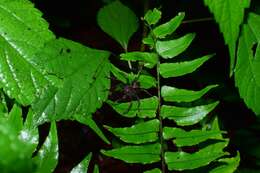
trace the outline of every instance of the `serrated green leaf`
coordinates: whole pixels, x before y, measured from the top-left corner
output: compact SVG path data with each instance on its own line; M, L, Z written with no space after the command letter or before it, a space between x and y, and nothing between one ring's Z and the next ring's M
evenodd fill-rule
M108 144L110 144L109 140L106 137L103 133L101 129L100 129L92 118L91 116L86 117L81 115L76 115L75 114L74 119L83 124L86 125L92 129L102 140Z
M37 156L34 158L37 163L38 167L37 169L37 173L46 173L53 172L58 162L58 141L57 130L55 122L52 122L51 125L49 134L46 139L43 145L39 151L38 152Z
M144 173L161 173L161 170L157 168L154 169L145 171Z
M227 154L222 150L227 146L228 142L224 141L226 142L220 142L213 144L210 145L202 149L197 152L193 153L192 154L181 151L182 152L166 152L165 155L165 160L167 164L169 170L179 170L177 171L188 170L193 169L208 165L211 162Z
M157 140L158 140L159 124L159 120L155 119L153 120L152 120L133 125L131 127L119 128L114 128L107 126L105 126L108 130L123 141L127 143L141 144L142 143L153 142Z
M185 16L185 13L182 12L180 13L175 17L168 22L161 25L157 27L153 30L153 34L158 38L165 38L166 36L171 34L178 28Z
M157 41L156 44L156 50L160 56L161 56L166 59L171 58L173 58L184 52L189 46L195 37L195 34L189 33L182 37L174 40L166 41Z
M92 156L92 153L89 153L79 164L72 169L70 173L86 173L88 169L89 164Z
M177 124L178 125L183 126L192 125L197 123L201 120L216 107L219 103L220 102L216 102L206 105L197 106L189 108L184 107L180 107L163 105L161 111L161 115L164 119L168 118L166 119L174 120Z
M156 113L158 105L158 98L154 96L149 98L141 99L137 101L126 102L120 103L109 101L106 102L117 112L122 116L130 118L136 117L136 116L140 118L154 118L156 115Z
M149 164L160 161L160 159L161 145L157 143L155 144L142 145L134 146L123 146L125 147L109 150L101 150L101 154L102 153L107 156L122 160L128 163L134 163Z
M42 93L40 97L34 102L32 106L35 113L34 122L35 125L41 124L47 121L54 120L68 119L77 114L84 115L91 115L98 108L102 105L103 101L107 99L108 93L108 89L110 86L110 81L108 77L109 76L110 66L108 59L109 53L107 52L88 48L80 44L64 39L57 39L59 40L54 40L48 43L44 49L38 55L41 59L51 63L46 64L45 69L46 73L51 73L56 74L59 78L63 78L64 82L60 88L52 86L47 87Z
M232 75L235 64L235 58L236 44L239 34L240 29L240 25L243 21L244 17L244 12L245 8L248 8L250 4L250 0L217 0L219 1L213 0L204 0L204 3L208 6L210 10L214 15L215 20L216 20L220 27L220 29L224 36L225 42L229 47L230 59L230 75L231 73Z
M191 102L201 98L204 95L210 90L217 87L219 85L210 85L199 91L195 91L183 89L179 89L174 87L168 86L162 86L161 91L162 96L165 101L176 102Z
M102 30L112 37L113 38L126 50L127 50L128 43L132 35L137 31L138 27L138 20L134 12L117 0L102 8L98 13L97 19L98 23Z
M165 78L173 77L177 77L185 75L193 72L207 61L214 55L207 55L200 58L194 59L196 60L187 61L176 63L166 63L160 64L160 74Z
M200 130L196 130L186 131L182 129L179 128L165 127L163 129L163 136L165 140L175 138L173 141L178 147L189 146L195 145L200 143L209 139L219 139L219 135L223 134L222 133L221 131L215 131L211 130L211 131Z
M224 163L224 165L219 166L209 171L211 172L208 173L234 173L237 168L238 168L240 160L240 154L238 153L236 157L231 158L227 158L219 159L218 162L223 163Z
M235 83L239 90L240 95L244 100L247 106L251 109L258 115L260 115L260 86L260 44L259 32L258 28L260 27L259 23L260 21L260 16L252 13L250 13L248 20L248 24L244 24L242 34L239 40L239 43L237 55L237 62L235 70ZM255 44L257 45L255 56L252 49Z
M55 37L48 29L48 23L41 18L42 13L33 7L31 2L24 0L5 0L0 2L0 20L1 18L0 32L0 84L9 97L14 98L23 105L27 105L31 104L35 97L48 82L47 76L44 76L38 69L34 62L36 60L33 56L36 52L42 48L45 42Z
M124 53L119 56L121 56L121 60L134 61L139 61L143 62L145 67L150 68L152 68L157 64L158 60L158 55L156 53L142 52L127 52L129 53Z
M152 10L148 10L144 17L144 20L150 25L154 25L154 24L158 23L158 22L161 18L161 11L155 8Z

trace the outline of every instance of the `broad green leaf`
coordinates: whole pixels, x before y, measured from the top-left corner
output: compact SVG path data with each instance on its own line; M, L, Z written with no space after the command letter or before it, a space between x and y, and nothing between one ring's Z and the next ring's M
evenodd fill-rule
M238 153L236 157L231 158L227 158L219 159L218 162L223 163L225 164L220 166L219 166L211 170L209 173L234 173L237 168L238 168L240 160L240 154Z
M152 118L156 117L156 113L158 105L158 98L154 96L155 97L153 97L142 99L135 101L119 103L110 101L107 101L108 104L117 112L122 116L130 118L136 117L136 116L140 118Z
M161 56L166 59L171 58L173 58L184 52L189 46L195 37L195 34L189 33L182 37L174 40L166 41L157 41L156 44L156 50L160 56Z
M0 150L0 162L0 168L1 172L6 173L34 173L35 171L34 169L36 165L32 162L31 158L32 154L31 151L31 145L25 141L21 140L18 136L16 129L11 125L13 124L8 123L7 119L0 119Z
M101 129L100 129L92 118L91 116L86 117L81 115L76 115L75 114L74 119L83 124L86 125L92 129L102 140L108 144L110 144L109 140L106 137L103 133Z
M193 169L208 165L211 162L227 154L228 153L223 152L223 149L227 146L228 142L224 141L226 142L220 142L213 144L210 145L194 153L187 153L182 151L178 152L166 152L165 155L165 160L168 166L169 171L170 170L179 170L177 171L188 170Z
M183 12L180 13L175 17L168 22L161 25L157 27L153 30L153 34L158 38L165 38L166 36L171 34L178 28L185 16L185 13L181 13Z
M38 152L37 156L34 158L37 163L38 166L37 173L48 173L53 172L58 162L58 141L57 130L55 122L52 122L51 125L49 134L46 139L43 145L39 151Z
M157 168L143 172L146 173L161 173L161 170Z
M22 109L15 104L9 114L8 121L10 122L8 122L15 130L17 134L22 130L23 126L22 110Z
M134 12L117 0L102 8L98 13L97 19L98 23L102 30L112 37L113 38L126 50L127 50L128 43L132 35L137 31L138 27L138 20Z
M114 128L107 126L104 127L109 130L111 132L116 136L118 137L123 141L127 143L141 144L142 143L153 142L157 140L158 140L159 124L159 120L156 119L148 121L137 124L136 124L130 127L120 128Z
M198 144L209 139L219 139L219 135L223 134L222 133L221 131L214 131L196 130L186 131L182 129L179 128L165 127L163 129L163 136L165 140L166 140L174 138L174 143L179 147L186 146L190 146Z
M145 67L150 68L152 68L157 64L158 60L158 55L156 53L142 52L127 52L129 53L124 53L119 56L121 56L121 60L134 61L138 61L143 62Z
M36 113L35 117L35 124L41 124L47 121L54 120L68 119L75 115L79 114L84 116L89 115L96 111L97 108L101 107L103 101L107 99L108 94L108 90L110 86L110 81L108 77L109 76L110 66L108 59L109 53L107 52L88 48L80 44L64 39L50 41L38 55L40 59L50 63L46 64L45 69L46 73L50 73L55 74L64 81L61 87L59 88L52 86L47 87L41 95L32 105L33 109Z
M89 164L92 156L92 153L89 154L76 166L72 169L70 173L86 173L88 169Z
M35 59L34 54L43 47L44 43L54 38L54 35L49 31L47 22L41 18L41 12L34 8L32 3L26 0L5 0L0 2L0 51L0 84L9 97L14 98L23 105L27 105L31 104L35 97L48 82L48 78L41 73L38 69L38 66L34 64Z
M189 108L184 107L180 107L163 105L161 111L161 115L164 119L168 118L166 119L174 120L177 124L178 125L183 126L192 125L197 123L203 119L209 113L219 104L219 102L216 102L206 105L197 106Z
M240 29L240 25L243 21L245 8L248 8L250 5L250 0L204 0L204 3L208 6L210 10L214 15L215 20L216 20L219 25L220 29L223 34L225 41L229 48L230 58L230 74L232 75L235 64L235 59L236 43L239 36Z
M166 63L160 64L160 74L165 78L173 77L177 77L185 75L193 72L202 65L214 55L207 55L200 58L194 59L196 60L187 61L176 63Z
M122 160L128 163L136 163L149 164L160 161L160 159L161 145L157 143L156 144L152 144L133 146L125 146L121 148L118 148L110 150L101 150L102 153L107 156Z
M237 62L235 70L235 83L239 90L240 95L244 100L247 106L251 109L258 115L260 115L260 106L259 108L260 102L260 69L259 71L260 65L260 40L259 31L260 23L259 25L260 20L260 16L252 13L250 13L248 20L248 24L244 24L242 34L239 40L239 43L237 55ZM252 48L255 44L256 50L255 55Z
M217 87L219 85L210 85L199 91L195 91L183 89L179 89L174 87L166 86L162 86L161 91L162 96L165 101L176 102L191 102L196 100L200 98L204 95L210 90Z
M155 8L152 10L148 10L144 17L144 20L150 25L154 25L154 24L158 23L158 22L161 18L161 11Z

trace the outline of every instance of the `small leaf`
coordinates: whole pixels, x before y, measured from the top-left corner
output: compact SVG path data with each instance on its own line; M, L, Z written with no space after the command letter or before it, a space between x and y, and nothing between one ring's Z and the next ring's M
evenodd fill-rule
M154 169L145 171L144 173L161 173L161 170L157 168Z
M219 103L220 102L215 102L207 105L197 106L189 108L183 107L169 106L163 105L161 111L161 115L164 119L166 118L172 120L174 120L177 124L178 125L183 126L192 125L197 123L201 120L216 107Z
M123 146L125 147L109 150L101 150L102 153L107 156L122 160L128 163L136 163L149 164L160 161L160 155L161 145L157 143L155 144L142 145L134 146Z
M202 149L197 152L193 153L192 154L181 151L182 152L166 152L165 155L165 160L168 166L169 171L170 170L176 170L180 171L185 170L189 170L197 168L208 165L211 162L227 154L222 150L227 146L228 142L226 141L224 142L220 142L213 144L210 145Z
M22 130L23 126L22 110L22 109L15 104L9 114L8 120L11 126L13 127L17 134Z
M129 53L124 53L119 56L121 56L121 60L134 61L139 61L143 62L145 67L150 68L152 68L157 64L158 60L158 55L156 53L140 52L127 52Z
M155 78L153 76L141 74L138 79L137 81L139 82L140 86L140 88L147 89L149 89L153 87L156 87L157 82Z
M179 128L165 127L163 129L163 136L165 140L172 139L170 138L175 138L174 141L175 144L179 147L196 145L200 143L209 139L219 139L219 135L223 134L222 133L221 131L214 131L196 130L192 130L188 132L184 130Z
M112 64L111 65L111 70L112 74L116 77L116 79L126 84L128 80L129 76L129 74L121 70Z
M176 102L191 102L196 100L200 98L204 95L210 90L217 87L219 85L210 85L199 91L194 91L182 89L179 89L174 87L166 86L162 86L161 91L162 96L165 101Z
M124 49L127 50L127 48L129 40L133 34L137 31L138 27L138 20L134 12L117 0L102 8L98 13L97 19L98 23L102 30L112 37L113 38L118 42L119 42Z
M234 173L237 168L238 168L240 161L240 155L241 154L237 153L237 156L233 158L227 158L219 159L218 162L223 163L225 164L220 166L219 166L209 171L211 172L208 173Z
M93 173L99 173L99 166L96 164L95 163Z
M86 173L88 169L89 164L92 156L92 153L89 153L79 164L72 169L70 173Z
M53 172L58 162L58 142L57 131L55 122L54 121L51 125L49 134L46 139L43 145L39 151L37 155L34 159L36 160L38 166L37 173L46 173Z
M183 12L180 13L175 17L168 22L157 27L153 30L153 34L158 38L165 38L166 36L171 34L178 28L185 16L185 13L181 13Z
M157 41L156 44L156 50L160 56L161 56L166 59L171 58L173 58L185 51L189 46L195 37L195 34L193 34L189 33L191 34L186 34L186 35L180 38L174 40L166 41Z
M74 115L75 120L76 120L81 123L88 126L89 127L105 142L108 144L110 144L109 140L106 137L103 133L101 129L100 129L92 118L92 117L89 116L85 117L87 116L78 115Z
M260 33L258 29L260 28L259 21L260 23L260 16L253 13L249 13L248 23L243 26L242 34L239 40L239 43L237 55L237 62L235 70L235 83L239 90L240 95L244 100L247 106L254 111L256 115L260 115L260 77L260 69L259 71L260 65ZM256 45L256 49L255 56L252 49L254 45Z
M136 124L130 127L120 128L114 128L107 126L105 126L108 130L118 137L123 141L127 143L141 144L142 143L153 142L157 140L158 140L159 124L159 120L156 119L148 121L137 124Z
M207 55L202 57L194 60L181 62L177 63L166 63L160 64L160 74L165 78L173 77L177 77L185 75L193 72L202 65L214 55Z
M154 10L147 10L149 11L145 14L144 19L149 25L153 25L157 23L158 23L158 22L161 18L161 11L156 8L152 9Z
M143 99L141 99L137 101L126 102L120 103L109 101L107 101L108 104L113 107L113 109L117 112L122 116L130 118L136 117L136 116L140 118L154 118L156 115L156 113L158 105L158 98L154 96L154 97Z

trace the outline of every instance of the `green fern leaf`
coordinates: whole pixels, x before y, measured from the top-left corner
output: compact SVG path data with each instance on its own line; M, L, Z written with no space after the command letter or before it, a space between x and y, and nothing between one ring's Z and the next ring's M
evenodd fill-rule
M168 118L166 119L174 120L177 124L178 125L183 126L192 125L197 123L201 120L216 107L219 103L220 102L216 102L206 105L191 107L192 108L180 107L163 105L161 111L161 115L164 119Z
M199 91L194 91L182 89L179 89L174 87L166 86L162 86L161 90L162 96L165 101L176 102L191 102L196 100L200 98L204 95L210 90L217 87L219 85L210 85Z
M182 53L187 49L195 37L195 34L193 34L189 33L191 34L186 34L186 35L180 38L174 40L166 41L157 41L156 44L156 50L160 56L161 56L166 59L171 58L173 58Z
M179 14L168 22L161 25L157 27L153 30L153 35L154 33L155 37L160 38L165 38L166 36L171 34L178 28L185 16L185 13L179 13Z
M224 36L225 42L228 46L229 47L230 59L230 75L231 73L232 75L235 64L235 58L236 44L239 34L240 29L240 25L243 21L245 8L248 8L250 4L250 0L217 0L219 1L213 0L204 0L204 3L208 6L210 10L214 15L215 20L217 21L220 27L220 29Z
M252 13L250 13L248 20L248 24L244 24L242 34L239 40L238 52L237 55L238 59L237 60L237 64L235 70L235 83L239 90L240 95L244 100L247 106L253 110L257 115L260 115L260 106L259 108L260 102L260 69L259 71L260 65L260 34L259 30L260 26L260 16ZM257 46L255 54L252 49L255 44Z
M134 163L149 164L160 161L160 155L161 145L156 143L157 144L152 144L133 146L123 146L125 147L109 150L101 150L102 153L107 156L122 160L128 163Z
M161 170L157 168L143 172L146 173L161 173Z
M165 78L173 77L177 77L185 75L193 72L202 65L208 60L215 55L207 55L200 58L194 59L196 60L187 61L176 63L164 63L160 64L160 74Z
M219 139L219 135L223 134L222 133L221 131L217 131L213 130L209 131L201 130L192 130L188 132L184 130L179 128L165 127L163 129L163 136L165 140L176 138L172 141L179 147L196 145L209 139Z
M202 149L197 152L191 154L182 151L178 152L166 152L165 155L165 160L168 166L169 171L170 170L179 170L177 171L188 170L198 168L207 165L211 162L227 154L228 153L223 152L223 149L227 146L228 142L229 141L224 141L226 142L220 142L213 144L210 145Z
M98 13L97 19L98 23L102 30L112 37L113 38L126 50L127 50L128 43L132 35L137 31L138 27L138 20L136 16L133 11L132 11L127 7L120 2L120 1L117 0L102 8Z
M136 124L130 127L120 128L114 128L107 126L104 127L123 141L127 143L141 144L143 143L152 142L156 142L154 141L158 140L159 124L159 120L156 119L148 121L137 124Z
M129 102L119 103L110 101L106 102L117 112L121 115L125 117L132 118L138 116L136 117L143 118L152 118L156 117L156 113L158 105L158 99L155 95L154 97L147 98L145 99L141 99L137 101L133 101Z
M5 0L0 2L0 17L1 21L0 32L0 83L6 93L12 98L14 98L23 105L28 105L32 103L36 96L41 90L44 87L49 83L49 79L40 72L35 64L36 57L34 57L34 54L43 47L45 42L54 38L54 36L48 29L48 23L41 18L41 12L34 8L32 2L25 0Z

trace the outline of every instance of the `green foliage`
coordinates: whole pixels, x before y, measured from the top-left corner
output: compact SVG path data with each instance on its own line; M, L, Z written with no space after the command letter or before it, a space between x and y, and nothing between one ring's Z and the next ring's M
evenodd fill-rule
M161 164L160 169L149 170L146 172L166 172L165 167L167 165L168 170L191 170L209 165L212 162L220 162L223 156L227 156L230 154L224 150L228 144L229 140L223 138L222 133L216 124L216 121L209 122L214 127L207 129L200 126L188 132L181 128L177 128L172 126L166 126L166 120L173 122L180 126L189 126L196 125L203 120L208 121L207 115L214 110L219 103L218 101L201 104L192 104L188 107L183 102L191 103L200 99L212 89L218 85L209 85L199 91L193 91L185 89L181 89L166 85L161 85L161 77L167 78L178 77L191 73L196 70L213 56L208 55L192 60L181 62L166 62L171 60L170 59L179 55L185 51L191 43L195 35L193 34L188 34L180 38L172 40L167 40L166 36L172 34L180 24L183 19L184 15L178 15L168 22L159 26L155 25L160 18L161 14L156 10L148 11L144 18L151 29L145 42L148 40L151 52L128 52L121 55L121 60L125 60L129 61L131 71L132 63L137 62L137 68L142 70L135 73L132 71L128 73L112 65L112 74L120 81L128 87L134 86L135 82L139 82L138 78L145 70L145 75L149 77L149 69L153 69L157 72L156 86L150 86L158 91L156 95L135 100L121 102L109 100L107 102L117 113L124 117L131 118L135 121L130 127L114 127L103 125L106 129L123 142L121 145L110 150L102 150L101 152L107 156L122 160L128 163L133 163L150 164L160 162ZM222 169L227 172L232 167L234 171L236 167L230 159L224 158L223 162L227 163L227 166L219 165L215 165L212 170ZM166 144L170 139L179 151L171 151ZM184 147L193 147L197 146L197 151L192 153L182 151ZM168 102L179 102L179 105L174 106ZM134 96L138 93L133 93L134 97L139 99L139 96ZM143 90L142 85L140 80L140 89ZM167 101L165 104L162 100Z
M32 126L32 113L30 110L27 116L25 123L23 123L22 113L22 109L15 104L10 112L2 112L4 113L0 118L0 132L1 140L0 145L1 149L0 153L0 157L6 159L1 159L0 163L1 171L4 173L31 173L35 172L40 173L52 172L55 168L57 164L58 160L58 145L57 132L55 123L51 123L51 129L40 150L36 152L36 156L32 158L32 156L35 151L38 144L38 129Z
M224 36L225 42L228 46L229 47L230 59L230 73L232 76L235 65L236 43L239 36L240 29L240 25L242 24L244 17L244 10L250 6L250 0L221 0L217 1L213 0L204 0L204 3L208 6L210 10L214 15L215 20L218 22L220 29Z
M86 173L88 169L89 164L92 156L92 153L89 154L76 166L72 169L70 173Z
M120 1L117 0L113 2L102 8L99 12L97 18L98 23L102 30L112 37L113 38L126 50L127 50L127 46L131 36L137 31L138 27L138 20L134 12L133 12L127 7L123 5Z
M260 59L259 48L260 36L259 32L260 24L259 26L260 20L260 16L251 12L248 19L248 24L244 24L241 36L239 40L238 55L237 63L235 71L235 79L236 85L239 89L240 94L249 108L250 108L258 115L260 115L260 106L259 108L260 100L259 101L260 93L260 73L259 69L260 65ZM255 44L256 48L256 52L252 49Z

